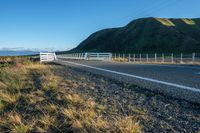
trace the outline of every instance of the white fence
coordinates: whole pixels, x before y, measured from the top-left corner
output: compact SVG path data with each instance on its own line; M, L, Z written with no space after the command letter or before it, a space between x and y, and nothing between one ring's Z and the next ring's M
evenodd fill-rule
M172 54L174 53L168 54L163 54L165 53L160 54L154 53L156 54L121 54L113 53L115 54L109 53L79 53L65 54L57 55L54 53L40 53L40 61L43 62L47 62L56 60L56 58L62 59L81 60L90 60L109 61L117 61L124 62L143 63L167 63L194 64L200 64L200 53L182 54L184 53L176 54Z
M67 54L57 55L57 58L63 59L67 59L80 60L94 60L107 61L111 61L112 59L112 53L75 53L71 54Z
M40 62L50 62L56 60L56 54L54 53L40 53Z
M182 64L200 64L200 53L196 53L186 54L182 53L178 54L169 53L169 54L164 53L160 54L155 53L155 54L124 54L114 53L112 59L114 61L126 62L143 63L170 63L175 64L173 63Z
M110 61L112 60L112 53L85 53L87 54L86 59L87 60L97 60Z

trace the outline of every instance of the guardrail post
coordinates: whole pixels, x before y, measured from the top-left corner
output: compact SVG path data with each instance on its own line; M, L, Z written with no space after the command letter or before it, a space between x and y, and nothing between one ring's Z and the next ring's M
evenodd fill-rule
M97 53L97 58L99 61L99 53Z
M114 59L116 60L116 52L115 55Z
M123 61L125 61L125 54L123 54Z
M79 53L79 59L81 59L81 53Z
M195 62L195 53L193 53L192 56L192 61L194 65Z
M40 54L40 63L42 63L41 56L41 51Z
M173 52L171 55L171 63L174 63Z
M139 59L140 57L140 62L142 62L142 61L141 57L142 58L140 53L139 57L140 55Z
M135 57L135 53L134 55L134 64L136 60Z
M155 61L157 64L157 53L155 53Z
M113 53L109 54L109 61L112 61L112 54Z
M149 62L149 58L147 53L146 55L147 63Z
M88 53L85 53L84 58L84 60L87 60L87 57Z
M129 53L129 57L128 62L130 62L131 57Z
M57 57L55 52L54 55L54 60L57 60Z
M120 61L120 54L119 52L119 56L118 59L119 57L118 61Z
M181 65L183 62L183 54L181 52Z
M82 53L80 53L80 60L82 60Z
M80 53L80 60L82 60L82 53Z
M162 53L162 63L166 62L165 61L164 57L164 53Z

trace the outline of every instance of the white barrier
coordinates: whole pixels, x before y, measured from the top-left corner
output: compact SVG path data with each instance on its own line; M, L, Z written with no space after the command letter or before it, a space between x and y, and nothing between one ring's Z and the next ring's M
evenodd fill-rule
M143 54L139 53L135 54L130 54L114 53L113 59L114 61L125 62L142 63L159 63L164 64L162 63L171 64L200 64L200 53L193 53L185 54L181 53L177 54L171 53L155 53L147 54L149 53Z
M58 58L65 59L75 59L73 60L77 59L78 60L82 60L86 59L86 53L75 53L71 54L67 54L57 55Z
M87 60L98 60L111 61L112 57L112 53L87 53Z
M40 62L50 62L56 60L56 54L54 53L40 53Z
M111 61L112 59L112 53L75 53L71 54L66 54L58 55L57 57L61 59L66 59L81 60L94 60L107 61Z

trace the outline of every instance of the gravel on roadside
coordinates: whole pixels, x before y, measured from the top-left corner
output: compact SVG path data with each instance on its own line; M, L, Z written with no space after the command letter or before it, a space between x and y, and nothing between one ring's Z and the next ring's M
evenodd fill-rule
M73 91L81 95L94 99L96 103L99 103L102 107L106 107L105 115L115 112L122 115L126 116L133 116L140 124L145 132L174 132L197 133L200 129L200 105L183 100L176 99L162 94L158 92L153 92L147 89L127 83L118 80L95 74L76 68L68 66L65 66L63 70L58 72L60 76L65 77L74 83L77 87L73 87Z

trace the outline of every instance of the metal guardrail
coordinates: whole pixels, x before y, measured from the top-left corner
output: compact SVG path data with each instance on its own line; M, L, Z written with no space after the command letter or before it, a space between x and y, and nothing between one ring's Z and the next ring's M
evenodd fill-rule
M168 54L164 53L160 54L154 53L156 54L126 54L114 53L112 59L114 61L126 62L141 63L163 63L180 64L200 64L200 54L198 53L184 54L182 53L178 54L174 54L172 53Z
M75 53L71 54L65 54L57 55L57 58L63 59L67 59L80 60L85 60L86 58L86 53Z
M112 53L74 53L72 54L67 54L57 55L57 58L64 59L80 60L94 60L107 61L111 61L112 59Z
M52 61L56 60L56 58L64 59L79 60L90 60L109 61L117 61L124 62L143 63L162 63L181 64L200 64L200 55L199 53L183 54L184 53L176 54L172 54L174 53L168 54L163 54L165 53L160 54L154 53L156 54L119 54L113 53L115 54L109 53L91 53L87 52L85 53L79 53L65 54L57 55L54 53L40 53L40 62L45 62Z
M40 56L40 62L50 62L56 60L56 54L54 53L42 53L41 51Z

